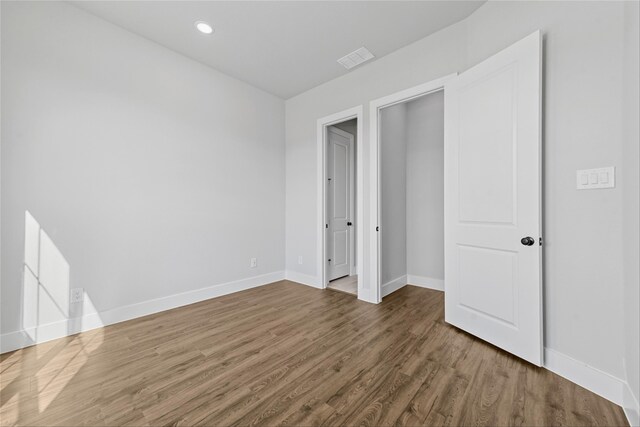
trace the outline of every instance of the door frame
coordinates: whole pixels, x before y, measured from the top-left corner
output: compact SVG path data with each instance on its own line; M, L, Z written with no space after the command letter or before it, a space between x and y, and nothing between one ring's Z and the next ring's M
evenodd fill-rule
M445 83L456 77L459 73L453 73L442 77L377 99L370 101L369 123L370 127L369 140L369 152L370 184L369 188L371 223L371 234L369 251L370 267L369 276L373 284L372 289L371 302L380 303L382 299L381 279L380 268L381 263L380 256L380 245L382 230L380 230L380 214L381 210L380 199L381 184L380 179L380 143L379 139L380 129L380 111L384 108L412 100L427 94L444 90Z
M358 297L362 296L362 286L363 282L361 273L364 263L364 240L363 229L364 207L364 172L362 142L363 138L363 106L359 105L324 117L317 120L317 196L318 200L317 221L317 268L320 288L326 289L328 282L326 247L326 195L327 139L327 127L355 118L357 122L357 132L355 143L361 145L355 149L356 153L356 206L355 231L357 238L356 246L357 250L356 271L358 275Z
M333 125L329 125L324 128L327 129L327 133L332 132L341 136L349 140L349 159L350 163L349 168L348 184L349 188L349 198L348 202L349 208L349 220L354 222L353 213L355 210L355 199L353 196L355 194L355 175L356 159L354 158L355 142L355 136ZM350 246L349 244L348 258L349 276L356 274L355 248L356 244L354 237L355 233L355 227L351 226L348 231ZM328 170L324 173L328 173L330 163L326 162L325 166ZM327 137L326 144L327 142L326 151L329 147L329 141ZM325 205L325 209L329 206Z

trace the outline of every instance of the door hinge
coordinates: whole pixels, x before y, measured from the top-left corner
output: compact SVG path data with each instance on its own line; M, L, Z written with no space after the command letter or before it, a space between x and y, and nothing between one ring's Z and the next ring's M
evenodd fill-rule
M376 232L380 231L379 230L379 226L376 226Z
M328 224L325 224L325 228L329 229L328 228Z
M543 240L541 236L539 239L539 245L542 246L543 244Z

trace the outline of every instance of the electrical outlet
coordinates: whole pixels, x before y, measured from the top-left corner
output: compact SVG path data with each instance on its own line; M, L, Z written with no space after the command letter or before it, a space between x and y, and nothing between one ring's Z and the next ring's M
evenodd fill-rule
M256 268L257 266L257 258L251 258L250 261L250 268Z
M83 288L72 288L70 291L70 304L79 303L83 301L84 292Z
M298 264L301 265L303 264L303 258L302 256L298 256Z

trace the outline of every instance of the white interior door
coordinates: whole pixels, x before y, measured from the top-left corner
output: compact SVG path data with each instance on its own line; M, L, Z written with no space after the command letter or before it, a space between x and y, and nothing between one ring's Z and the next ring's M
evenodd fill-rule
M445 321L537 365L542 365L542 325L541 248L539 244L541 236L541 33L536 32L456 77L445 84Z
M328 213L328 276L330 280L349 275L351 266L352 224L351 216L352 202L353 147L354 139L352 135L334 127L329 127L327 132L328 136L327 189L328 201L327 205Z

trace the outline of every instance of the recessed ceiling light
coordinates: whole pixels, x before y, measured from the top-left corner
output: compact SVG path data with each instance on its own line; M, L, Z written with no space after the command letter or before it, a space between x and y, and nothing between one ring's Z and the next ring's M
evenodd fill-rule
M200 32L205 34L209 34L213 33L213 28L207 23L203 21L197 21L196 23L195 21L195 26Z

